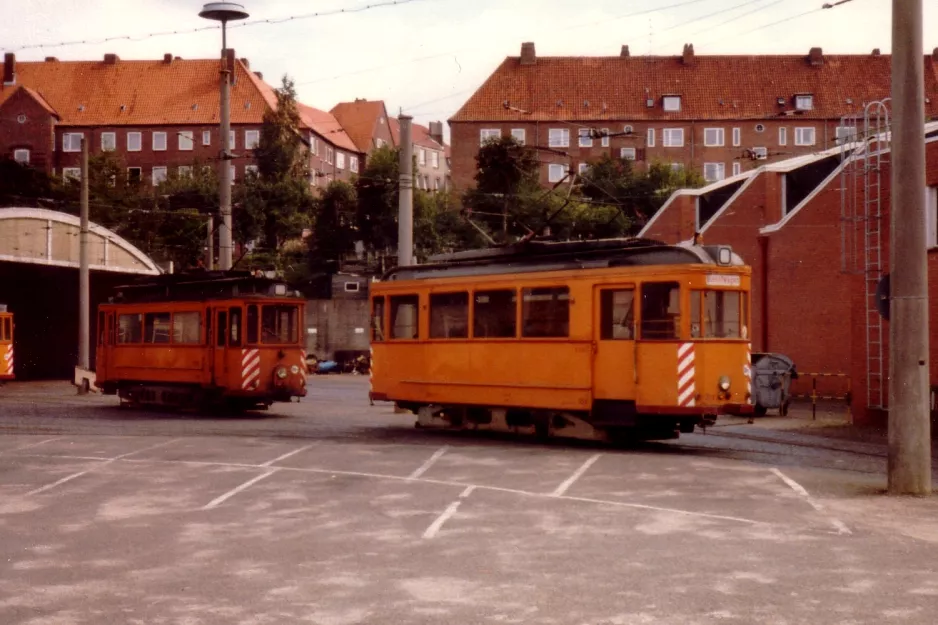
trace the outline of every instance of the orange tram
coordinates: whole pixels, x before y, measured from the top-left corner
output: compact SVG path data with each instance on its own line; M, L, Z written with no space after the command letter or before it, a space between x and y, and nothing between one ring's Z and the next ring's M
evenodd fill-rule
M750 270L728 246L667 245L638 238L566 243L533 241L509 247L436 256L428 264L394 268L371 287L372 375L371 399L389 401L418 415L417 425L496 430L600 440L624 438L669 439L714 423L719 413L751 414L749 318Z
M15 379L14 368L14 338L13 333L14 329L13 314L8 311L6 305L0 304L0 382L11 380Z
M117 288L117 295L98 308L96 366L96 385L106 394L117 394L124 405L156 405L205 408L222 405L234 410L265 408L275 401L287 401L306 395L306 356L300 327L304 316L304 300L284 283L243 272L206 272L197 276L175 275L160 276Z

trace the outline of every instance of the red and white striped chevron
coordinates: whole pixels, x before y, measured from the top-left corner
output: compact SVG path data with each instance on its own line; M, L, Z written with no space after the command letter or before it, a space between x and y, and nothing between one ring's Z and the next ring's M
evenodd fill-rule
M248 390L255 381L259 380L260 374L260 361L259 350L256 348L246 348L242 350L242 390Z
M678 394L678 405L682 407L691 407L695 406L696 393L695 380L695 358L694 343L683 343L678 347L677 362Z
M300 374L304 387L307 381L307 363L306 365L307 354L306 350L301 350L300 360L299 367Z
M751 344L748 344L746 354L746 363L743 368L743 372L746 379L746 385L748 401L750 404L754 403L752 397L751 354Z
M14 371L14 350L12 345L9 345L0 360L0 374L5 375L13 375Z

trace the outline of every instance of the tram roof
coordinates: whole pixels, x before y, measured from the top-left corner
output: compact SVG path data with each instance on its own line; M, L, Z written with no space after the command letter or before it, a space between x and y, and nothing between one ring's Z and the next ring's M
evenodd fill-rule
M256 276L250 272L216 271L196 272L142 277L133 282L115 287L111 302L118 303L169 302L176 301L196 301L245 297L272 297L284 299L292 299L300 296L295 291L290 289L285 281L263 276Z
M671 245L653 240L638 238L617 238L600 240L563 242L535 240L499 247L430 256L428 264L397 267L390 270L383 276L383 280L425 279L447 277L535 272L625 266L650 266L704 264L726 266L742 266L744 262L727 246Z

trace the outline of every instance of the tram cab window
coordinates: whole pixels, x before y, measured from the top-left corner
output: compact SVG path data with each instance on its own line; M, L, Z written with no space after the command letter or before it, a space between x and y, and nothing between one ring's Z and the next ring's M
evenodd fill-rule
M99 311L97 324L98 340L98 345L106 345L106 315L103 311ZM0 326L0 340L5 340L6 338L4 328Z
M2 327L0 327L0 340L8 341L12 340L12 321L10 317L4 317L3 320Z
M170 342L170 329L171 313L146 313L144 316L144 343L159 344L165 344Z
M287 344L296 343L298 339L298 307L291 305L266 305L262 307L261 320L261 341L266 344Z
M246 343L250 345L258 344L258 306L253 304L247 307L246 322Z
M522 336L533 338L556 337L569 337L569 291L568 287L523 288L522 305Z
M474 295L474 305L473 337L478 338L515 338L517 334L517 291L513 289L509 290L476 291Z
M748 313L745 294L738 291L707 290L709 291L692 291L691 296L691 337L696 338L747 338L747 333L744 326Z
M229 339L228 344L230 346L241 346L241 314L242 312L240 307L233 307L229 309L229 330L228 335Z
M181 344L199 344L201 341L201 316L199 312L192 311L190 312L178 312L173 315L173 342Z
M118 343L123 344L140 343L142 338L143 314L121 314L118 319Z
M217 333L216 342L217 346L222 347L226 345L227 323L227 311L218 311L217 329L216 332Z
M371 325L372 341L380 342L385 340L385 299L382 295L374 298L372 302Z
M634 340L634 291L630 289L611 289L601 291L600 302L600 315L601 319L600 328L602 340Z
M469 296L467 292L459 293L439 293L430 295L430 338L468 338Z
M680 285L676 282L663 282L659 283L644 283L641 288L641 335L642 339L660 340L675 339L680 337Z
M404 296L391 296L390 301L391 323L391 339L417 339L419 335L418 329L419 296L415 295L406 295Z

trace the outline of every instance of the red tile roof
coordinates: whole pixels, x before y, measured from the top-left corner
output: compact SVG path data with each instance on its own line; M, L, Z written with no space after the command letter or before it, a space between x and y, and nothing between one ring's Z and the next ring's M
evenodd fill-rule
M20 87L23 91L27 93L51 115L57 118L59 117L58 113L54 109L45 99L43 96L34 90L28 87Z
M384 101L357 100L353 102L346 102L336 105L330 112L347 132L352 141L361 153L368 153L373 146L373 139L375 132L375 127L380 117L387 117Z
M446 150L446 145L442 146L431 137L429 129L425 126L416 123L412 123L412 142L416 145L436 150ZM389 125L393 139L396 145L400 145L400 126L399 119L393 117L389 119Z
M360 152L349 136L332 114L298 102L299 112L304 123L312 130L337 147L353 152Z
M680 57L538 57L534 64L522 65L519 57L508 57L449 121L572 120L679 120L704 119L768 119L794 108L793 95L813 94L814 108L796 115L808 119L837 119L846 112L861 111L863 104L891 95L891 58L887 55L826 55L820 65L810 65L807 55L769 56L697 56L686 66ZM938 116L938 61L926 55L925 91L931 102L926 104L926 113ZM665 95L681 95L681 112L663 112L660 99ZM651 108L645 104L649 97L655 102ZM783 107L776 100L786 98Z

